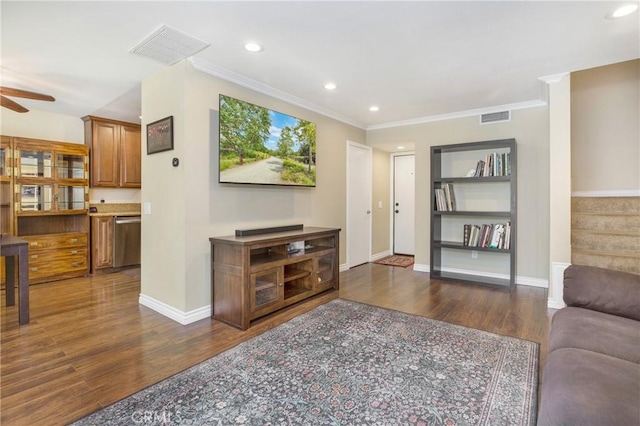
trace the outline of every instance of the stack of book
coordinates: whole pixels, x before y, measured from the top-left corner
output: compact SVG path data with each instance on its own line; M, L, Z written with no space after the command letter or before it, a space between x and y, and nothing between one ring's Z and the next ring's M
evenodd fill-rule
M476 166L474 177L501 176L511 176L510 152L506 153L496 153L488 154L483 160L479 160Z
M510 243L511 225L509 221L505 224L490 224L478 225L464 224L463 243L464 246L501 249L510 249Z
M453 185L448 183L444 184L442 188L436 188L435 191L436 200L435 201L435 206L437 211L456 211L456 204Z

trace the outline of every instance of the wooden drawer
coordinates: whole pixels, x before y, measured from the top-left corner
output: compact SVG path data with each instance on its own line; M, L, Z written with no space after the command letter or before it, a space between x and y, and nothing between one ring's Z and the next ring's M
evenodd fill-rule
M87 255L88 251L86 247L80 248L72 248L74 247L62 249L35 251L29 253L29 267L36 266L38 267L46 265L52 262L67 260L71 263L76 262L80 259L86 263Z
M20 236L29 242L29 250L30 254L33 250L48 249L56 249L72 247L87 247L88 239L87 233L64 233L60 234L52 234L32 236Z
M29 254L29 275L30 281L38 281L43 278L47 277L64 276L77 271L86 271L88 268L88 263L87 248L79 249L64 249L43 251Z

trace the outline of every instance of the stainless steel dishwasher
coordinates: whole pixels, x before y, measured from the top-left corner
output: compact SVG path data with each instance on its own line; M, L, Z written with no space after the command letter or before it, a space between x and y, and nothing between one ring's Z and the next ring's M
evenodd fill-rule
M141 238L141 216L114 216L114 222L113 245L113 257L114 267L120 267L140 264Z

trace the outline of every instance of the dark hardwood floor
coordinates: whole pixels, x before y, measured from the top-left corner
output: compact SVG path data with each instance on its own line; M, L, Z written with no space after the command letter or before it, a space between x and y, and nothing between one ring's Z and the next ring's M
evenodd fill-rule
M68 423L202 361L338 296L337 292L325 294L262 320L244 332L209 319L183 326L139 304L140 283L138 270L31 286L31 323L19 327L17 307L5 307L2 293L0 356L1 412L0 421L2 425L51 425ZM339 297L437 319L500 334L531 340L541 344L541 367L544 363L551 312L546 308L547 292L543 289L520 286L512 292L502 290L429 280L428 274L402 268L367 264L342 273Z

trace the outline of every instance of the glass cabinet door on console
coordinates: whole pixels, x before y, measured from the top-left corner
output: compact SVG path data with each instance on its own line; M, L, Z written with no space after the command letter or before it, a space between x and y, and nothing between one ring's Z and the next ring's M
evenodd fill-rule
M334 284L334 266L335 262L334 255L332 254L323 256L317 259L318 264L317 267L317 283L316 285L320 288L331 288Z
M281 302L283 297L283 282L281 268L277 268L251 274L250 283L251 288L249 293L251 300L251 310L252 314L256 314L265 309L272 309L273 306Z

